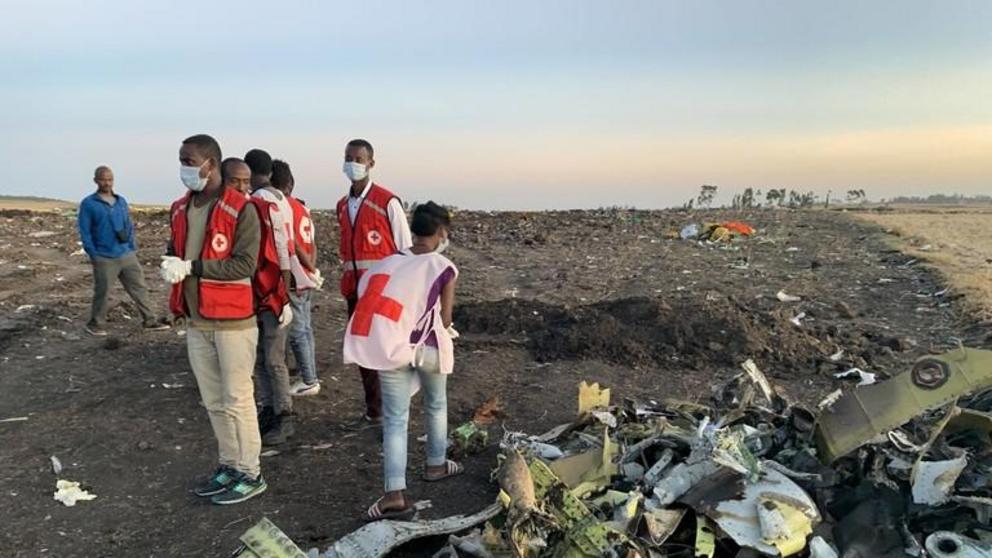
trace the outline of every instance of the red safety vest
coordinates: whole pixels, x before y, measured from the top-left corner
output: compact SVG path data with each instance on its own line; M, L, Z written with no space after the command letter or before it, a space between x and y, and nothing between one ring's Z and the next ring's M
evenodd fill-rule
M270 310L276 317L280 316L285 305L289 303L289 289L285 282L279 263L271 217L271 211L276 204L253 195L249 202L255 205L259 215L262 236L255 276L252 283L256 307L259 311L266 309Z
M358 281L363 273L378 261L399 251L393 239L392 228L387 209L388 205L396 196L384 188L373 183L358 210L353 226L348 214L348 196L343 197L337 204L337 214L341 233L339 252L343 267L340 289L343 296L347 299L356 299Z
M198 315L213 320L234 320L250 318L255 314L251 278L228 281L200 278L198 282ZM208 220L200 260L216 260L230 258L238 216L248 202L242 194L232 189L226 189L215 204ZM191 191L171 205L171 240L175 255L184 260L187 235L187 208L192 198ZM184 296L183 282L172 285L170 296L170 310L176 316L189 316Z
M293 211L293 220L294 234L300 246L306 254L312 258L315 257L314 230L310 212L303 202L291 196L286 197Z

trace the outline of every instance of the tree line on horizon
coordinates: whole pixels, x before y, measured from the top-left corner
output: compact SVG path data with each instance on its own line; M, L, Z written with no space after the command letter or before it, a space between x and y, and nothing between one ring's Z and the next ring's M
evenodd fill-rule
M822 198L813 191L800 191L784 188L769 188L763 193L761 189L749 187L732 197L730 208L740 210L766 208L783 208L800 209L814 207ZM931 194L927 196L900 196L889 199L881 199L879 203L890 204L932 204L937 205L992 204L992 195L968 195L956 194ZM682 209L710 209L718 191L718 185L702 185L698 195L684 203ZM843 202L847 204L863 204L869 202L865 189L848 189L844 196L833 197L833 191L828 191L827 196L823 201L826 208L833 202Z

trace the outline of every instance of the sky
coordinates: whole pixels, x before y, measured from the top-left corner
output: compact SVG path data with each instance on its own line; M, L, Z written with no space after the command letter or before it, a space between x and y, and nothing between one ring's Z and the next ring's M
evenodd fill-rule
M0 27L0 159L7 169L1 193L78 199L93 190L92 170L103 163L115 169L117 191L134 203L165 203L182 195L177 152L183 138L201 132L216 137L226 156L240 156L255 146L291 163L300 197L317 207L331 207L349 188L341 170L345 142L354 137L368 138L377 149L373 178L410 202L432 200L467 209L555 209L621 206L656 208L683 204L705 183L719 186L722 202L745 187L842 192L860 187L871 199L938 192L989 194L992 184L992 2L985 0L805 1L527 0L200 2L36 1L7 4Z

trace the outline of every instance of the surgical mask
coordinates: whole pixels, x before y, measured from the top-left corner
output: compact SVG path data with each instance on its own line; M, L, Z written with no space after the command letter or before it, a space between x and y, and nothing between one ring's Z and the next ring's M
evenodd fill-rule
M435 251L436 253L441 254L450 246L450 242L448 237L444 237L439 243Z
M182 165L180 169L180 177L183 184L189 189L194 192L201 192L206 186L208 179L200 176L200 171L203 166L190 166Z
M364 165L359 163L346 161L343 165L343 172L348 178L354 182L357 182L367 177L367 167Z

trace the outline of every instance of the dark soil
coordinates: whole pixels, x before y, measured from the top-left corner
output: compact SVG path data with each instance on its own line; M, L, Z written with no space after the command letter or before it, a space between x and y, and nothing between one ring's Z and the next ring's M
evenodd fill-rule
M570 419L575 413L576 384L585 379L613 387L614 397L706 399L712 387L737 372L740 362L751 357L792 398L814 401L842 384L831 375L854 365L882 375L902 370L923 354L964 344L988 347L988 326L974 322L926 267L889 248L882 231L838 213L773 211L727 214L611 210L538 214L458 212L450 256L459 266L456 371L449 383L449 422L454 426L470 419L475 408L496 394L505 401L504 428L538 432ZM225 556L237 547L239 534L266 516L303 547L325 547L360 525L359 516L382 488L378 430L349 427L361 412L361 388L356 370L341 366L340 339L346 309L336 292L334 216L320 212L316 223L327 287L317 295L314 313L322 393L297 403L298 434L275 455L262 459L270 489L264 496L239 506L212 507L190 494L191 486L214 467L216 449L186 356L185 339L174 332L141 333L135 309L120 288L114 289L109 340L84 334L91 288L89 265L78 251L74 221L54 214L4 213L0 225L0 420L27 416L26 420L0 424L0 556ZM497 492L489 480L495 450L466 458L467 474L445 483L425 485L417 473L424 464L421 446L413 439L424 431L416 408L411 427L410 497L434 502L425 519L475 511L491 502ZM154 300L164 311L167 292L156 271L169 226L164 212L137 215L139 253ZM748 220L760 230L756 236L719 247L665 239L686 222L729 218ZM66 466L60 478L79 481L99 497L68 509L52 499L56 479L48 459L54 455ZM403 549L401 556L431 556L437 540ZM785 304L775 297L780 290L803 299ZM798 327L790 320L805 312Z

